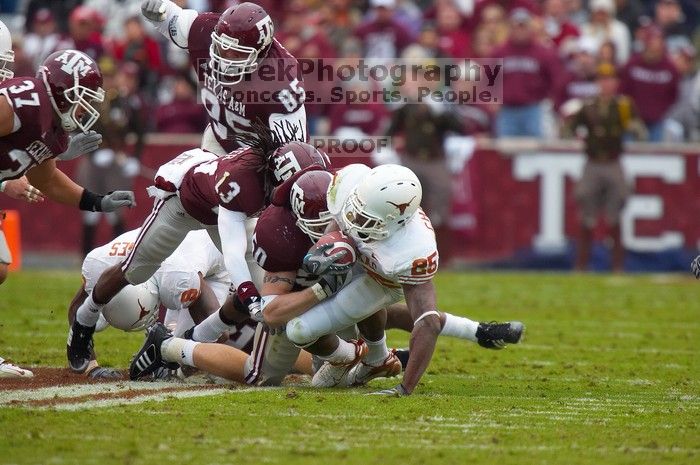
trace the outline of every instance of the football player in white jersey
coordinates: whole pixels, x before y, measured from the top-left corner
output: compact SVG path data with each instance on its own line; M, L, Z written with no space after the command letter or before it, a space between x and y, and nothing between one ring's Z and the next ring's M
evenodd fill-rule
M173 330L175 335L180 335L218 309L227 297L231 283L222 256L205 231L193 231L188 234L182 243L149 280L136 286L130 285L121 290L110 303L102 309L98 331L109 325L125 331L136 331L143 330L155 321L161 304L167 309L165 324ZM69 308L69 322L73 320L76 310L90 292L104 270L121 262L134 246L140 230L136 229L125 233L106 244L91 251L86 257L82 266L83 284L76 294ZM241 325L231 343L236 347L244 349L252 344L256 324L249 319L249 325ZM116 371L100 368L94 359L86 373L91 377L107 378L119 376Z
M266 273L263 316L268 326L275 328L286 324L287 338L327 361L313 378L314 386L330 386L344 384L363 384L370 379L388 374L395 363L385 345L382 317L378 318L379 336L374 338L362 333L369 344L341 340L333 333L381 314L379 310L401 299L403 290L412 318L411 356L403 384L386 392L392 394L408 394L412 391L430 360L437 335L441 332L472 340L487 348L501 348L507 343L518 343L524 327L519 322L496 324L475 322L468 319L440 313L435 310L435 295L431 280L437 269L437 257L435 241L428 218L419 214L420 186L412 171L392 165L371 170L361 165L356 165L339 171L328 191L329 209L343 229L357 240L362 265L368 271L358 273L335 295L322 285L314 285L304 291L290 292L289 285L296 277L293 273ZM185 362L224 377L230 371L239 379L242 375L240 369L227 371L226 366L234 367L233 359L214 346L170 338L165 359L187 347L189 356ZM151 338L158 352L166 334L159 334ZM408 183L408 197L403 200L395 190ZM392 210L383 213L377 206L378 201L392 205ZM392 195L383 194L371 202L363 200L378 192ZM340 275L333 279L343 283L348 280L348 275ZM375 209L360 209L361 204ZM460 326L457 331L446 326Z

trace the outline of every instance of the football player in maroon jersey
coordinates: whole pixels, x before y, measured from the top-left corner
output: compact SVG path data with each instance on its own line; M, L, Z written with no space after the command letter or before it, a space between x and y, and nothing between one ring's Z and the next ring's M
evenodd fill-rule
M35 78L27 77L10 78L0 84L0 177L0 183L22 178L25 173L30 182L49 199L91 211L112 211L123 206L132 206L134 202L133 191L117 191L103 196L91 192L75 183L56 167L55 159L67 160L95 150L101 142L101 135L90 130L100 114L92 104L103 101L102 76L96 63L87 55L77 50L64 50L49 55L38 71Z
M206 229L223 254L225 263L238 299L254 319L259 316L260 296L251 273L258 269L252 257L247 261L246 256L254 223L251 219L268 205L270 190L303 168L316 164L326 167L330 164L326 155L307 143L293 142L282 145L273 132L262 126L253 125L258 130L256 137L247 139L251 146L220 158L209 152L199 149L189 150L160 168L156 175L154 188L150 190L157 198L152 212L145 221L134 247L122 264L109 268L103 272L89 297L80 306L68 337L67 355L71 369L76 372L84 372L89 363L93 335L100 309L128 284L136 285L146 281L155 273L162 261L174 251L190 230ZM234 325L237 321L208 320L204 321L220 329L219 334Z
M268 330L283 326L294 317L302 314L322 300L309 286L318 283L328 298L341 288L344 280L325 276L311 276L302 267L310 246L323 235L331 221L326 202L326 193L332 174L310 167L295 175L274 192L272 202L259 218L254 234L255 258L266 271L262 292L265 309L263 313L265 325L258 325L253 352L249 358L210 344L200 344L196 337L191 341L171 337L161 329L153 330L140 353L160 353L166 362L179 362L237 381L255 385L278 385L292 368L300 349L291 343L284 332ZM335 335L323 336L313 344L313 351L322 359L341 364L351 362L360 363L362 369L354 370L348 384L363 384L377 377L396 375L407 362L407 356L400 364L395 353L384 354L373 362L366 358L359 361L355 348L363 345L340 341ZM444 312L438 312L439 334L469 340L487 348L500 348L494 341L503 337L496 329L512 331L510 323L503 324L479 323ZM387 308L390 318L385 322L387 314L381 310L357 325L360 332L367 340L383 342L385 327L413 331L414 322L406 304L392 304ZM143 358L139 363L136 358L131 367L131 376L137 378L157 366L157 362ZM362 296L348 295L341 299L335 298L332 304L342 306L345 311L362 301ZM347 354L333 354L342 345L350 348ZM229 313L223 318L235 318L234 314ZM161 354L161 345L165 340L165 348ZM356 337L352 332L347 337ZM187 354L180 359L180 353Z
M201 86L201 97L209 116L209 125L203 136L202 147L221 156L240 147L240 140L235 136L252 132L252 122L260 121L278 134L283 141L306 141L306 115L304 105L305 93L297 61L274 37L274 26L271 18L263 8L254 3L246 2L230 7L222 13L198 13L194 10L183 9L170 0L142 0L142 13L161 33L179 47L188 51L193 68L198 75Z

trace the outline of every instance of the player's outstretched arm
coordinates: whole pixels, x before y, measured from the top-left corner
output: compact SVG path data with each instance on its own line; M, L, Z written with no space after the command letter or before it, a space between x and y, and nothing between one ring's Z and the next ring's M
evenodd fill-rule
M171 40L178 46L182 48L187 48L189 33L191 27L198 14L195 10L181 8L176 4L169 0L143 0L141 4L141 10L144 17L155 26L160 33Z
M405 299L410 312L414 320L414 325L409 344L411 356L401 384L406 393L410 394L415 388L430 362L441 327L440 316L436 309L436 295L432 280L418 285L403 285Z
M46 197L57 202L76 207L82 210L110 212L122 207L132 207L136 204L133 191L117 191L104 195L99 195L91 192L77 184L61 171L57 169L55 160L48 160L28 170L26 175L30 183L42 191Z

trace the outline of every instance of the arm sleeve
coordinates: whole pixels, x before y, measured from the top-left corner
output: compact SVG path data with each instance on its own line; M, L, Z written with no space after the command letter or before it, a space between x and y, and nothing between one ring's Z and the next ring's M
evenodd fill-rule
M225 265L229 273L231 281L236 288L245 281L253 281L245 258L248 241L246 232L245 221L247 217L243 212L235 212L220 206L218 216L218 225Z
M307 138L307 127L305 107L303 105L292 113L272 113L269 117L269 126L271 130L275 132L280 139L285 142L296 141L306 142Z
M168 38L179 47L185 49L188 47L188 38L191 27L198 15L197 11L188 9L183 9L169 0L164 0L164 4L166 8L166 20L159 22L155 22L145 19L152 23L161 34Z

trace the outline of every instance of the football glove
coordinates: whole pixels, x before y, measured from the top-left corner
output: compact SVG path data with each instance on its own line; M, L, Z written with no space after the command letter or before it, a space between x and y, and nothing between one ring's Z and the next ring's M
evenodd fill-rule
M123 207L134 207L136 204L134 193L131 191L114 191L103 196L100 202L101 210L103 212L111 212Z
M691 261L691 270L694 275L696 279L700 279L700 255Z
M97 366L88 372L87 375L90 379L111 379L111 380L123 378L122 374L118 371L113 369Z
M400 384L392 388L382 390L369 393L368 395L374 395L392 397L401 397L410 395L410 393L404 388L402 384Z
M337 293L340 289L351 281L352 277L352 271L347 271L342 274L327 274L320 277L317 283L311 287L319 301L323 300Z
M164 4L163 0L143 0L141 6L141 10L144 17L149 20L153 22L163 22L166 18L166 8Z
M352 268L353 264L347 264L343 265L336 262L348 254L348 250L342 250L331 255L326 255L326 252L333 247L334 243L329 243L320 246L316 249L308 252L304 258L302 266L303 270L311 274L318 275L323 275L327 273L336 274L345 274Z
M94 131L89 131L86 133L79 133L70 137L68 149L57 156L58 159L63 161L75 159L85 154L93 152L99 147L102 142L102 135Z

